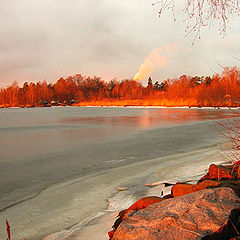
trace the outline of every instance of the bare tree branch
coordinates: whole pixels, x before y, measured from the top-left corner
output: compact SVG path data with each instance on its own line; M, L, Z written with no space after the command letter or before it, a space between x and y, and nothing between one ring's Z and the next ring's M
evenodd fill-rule
M219 30L220 34L226 35L227 24L230 18L238 17L240 15L239 0L185 0L185 6L183 10L186 16L184 20L186 23L186 36L193 33L195 34L194 42L196 38L200 38L200 35L202 27L208 27L210 28L213 22L217 22L219 26L218 30ZM175 4L175 0L161 0L152 4L153 5L159 5L159 18L164 11L170 10L173 15L174 21L176 20L174 12Z

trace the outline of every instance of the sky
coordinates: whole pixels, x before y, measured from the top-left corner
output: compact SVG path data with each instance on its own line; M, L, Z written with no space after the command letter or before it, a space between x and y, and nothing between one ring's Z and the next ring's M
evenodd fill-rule
M153 0L34 0L10 0L6 1L0 0L0 88L9 85L16 80L20 85L27 81L35 82L39 81L56 82L58 78L78 74L93 76L98 76L107 81L116 78L120 80L135 78L145 84L149 75L156 81L160 82L169 78L179 77L184 74L193 76L212 75L216 72L221 73L223 69L219 66L235 66L239 64L240 52L240 29L239 18L229 23L225 39L217 32L217 26L203 30L201 40L197 40L193 45L194 34L185 38L185 31L186 25L183 21L184 17L182 11L185 1L177 0L179 4L176 8L176 23L170 12L165 12L159 19L157 5L152 6ZM140 79L136 75L144 64L151 70Z

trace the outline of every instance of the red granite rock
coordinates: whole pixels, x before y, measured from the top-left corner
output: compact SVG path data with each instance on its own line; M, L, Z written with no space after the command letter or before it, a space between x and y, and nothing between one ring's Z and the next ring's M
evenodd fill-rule
M219 185L219 182L214 181L210 180L205 180L203 181L198 183L194 185L195 184L178 183L177 183L173 186L171 190L174 197L178 197L181 196L194 192L205 189L210 186L215 186Z
M137 211L141 209L143 209L147 207L152 204L159 202L163 200L164 199L159 197L153 196L148 196L150 197L145 197L140 199L133 204L127 209L120 212L119 211L118 218L115 222L113 226L113 230L109 232L108 231L109 239L111 240L115 232L115 231L119 225L130 213L130 212Z
M172 187L171 192L174 197L178 197L181 196L194 192L194 185L190 184L182 183L177 183Z
M204 181L197 183L194 188L194 191L197 191L205 189L208 187L213 186L218 186L219 184L219 182L211 180L204 180Z
M217 231L227 223L231 210L240 206L240 200L236 195L232 189L225 187L213 189L207 189L189 194L184 196L165 200L151 205L144 209L134 212L130 212L121 223L114 234L112 240L156 240L163 239L186 240L200 239L205 236Z
M123 219L124 219L126 215L127 216L130 211L137 211L141 209L143 209L147 207L152 204L162 201L163 199L159 197L155 196L148 196L150 197L145 197L140 199L130 206L124 213Z
M231 174L231 168L226 167L219 165L211 164L210 166L207 174L199 180L199 181L215 179L219 181L223 179L233 179L233 176Z

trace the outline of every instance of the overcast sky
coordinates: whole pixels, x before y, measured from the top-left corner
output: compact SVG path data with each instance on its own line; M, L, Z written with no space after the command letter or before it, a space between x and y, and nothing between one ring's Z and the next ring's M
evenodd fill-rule
M240 28L239 19L231 23L228 29L227 36L223 39L214 28L205 30L202 35L202 40L196 42L192 46L193 35L186 38L184 32L185 26L180 12L176 12L177 20L174 24L171 13L166 13L159 19L158 14L158 8L152 6L152 0L42 0L1 0L0 13L0 87L10 85L15 79L20 84L26 81L31 81L35 82L45 80L49 82L55 82L58 78L81 73L82 75L99 76L105 80L131 78L138 72L139 67L149 55L153 49L157 48L167 59L164 64L158 66L151 75L154 81L160 81L170 77L177 77L184 74L191 75L212 75L214 71L219 72L223 71L216 61L224 66L234 66L240 64L234 57L240 57ZM167 46L173 47L174 51L166 52Z

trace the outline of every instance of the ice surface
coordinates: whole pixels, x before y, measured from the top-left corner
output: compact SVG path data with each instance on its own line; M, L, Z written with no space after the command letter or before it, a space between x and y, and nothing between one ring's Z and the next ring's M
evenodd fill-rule
M81 240L91 232L91 239L105 239L106 229L111 231L112 219L104 230L104 235L98 234L99 228L103 229L103 221L108 221L111 217L112 212L127 207L137 199L150 194L161 195L161 185L150 189L143 184L161 181L195 179L213 162L219 162L222 158L218 156L219 135L211 128L210 117L219 115L213 110L191 110L187 109L109 108L51 108L49 109L10 109L1 111L0 160L0 209L5 209L0 212L0 222L3 223L5 219L9 220L15 240L25 239L38 240L54 232L61 232L55 235L55 239L73 239L74 234L81 236ZM0 239L6 238L4 224L0 224ZM116 189L120 186L126 186L128 190L120 193Z

